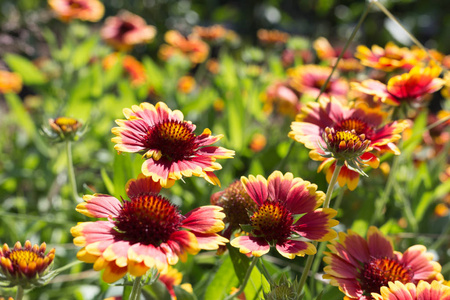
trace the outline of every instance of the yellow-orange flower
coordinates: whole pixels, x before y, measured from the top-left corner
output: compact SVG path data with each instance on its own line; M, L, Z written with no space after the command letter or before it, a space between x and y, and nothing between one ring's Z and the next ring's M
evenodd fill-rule
M192 64L197 64L201 63L207 59L209 52L209 46L203 41L199 39L192 36L187 38L177 31L171 30L165 33L164 39L168 44L162 44L159 50L158 55L162 60L167 61L173 56L178 54L184 56L190 60Z
M337 48L333 48L327 39L323 37L320 37L314 41L313 46L316 51L318 58L323 61L327 62L330 66L334 66L338 58L342 51L342 49ZM346 72L357 72L362 71L364 67L361 64L357 59L355 59L350 51L346 51L339 62L337 67L339 71Z
M194 90L196 86L196 82L193 76L182 76L178 81L177 87L180 92L185 94L189 94L190 93Z
M147 25L144 19L137 15L127 11L122 11L117 16L109 17L107 18L103 27L100 32L101 35L104 40L118 50L129 50L136 44L148 43L153 40L156 34L156 27L149 25Z
M269 114L274 111L287 116L294 118L296 114L300 111L301 104L299 98L299 93L290 86L288 82L275 82L267 88L265 93L262 97L264 104L263 110Z
M18 74L11 72L0 70L0 93L6 94L7 93L18 93L21 91L22 87L22 78Z
M104 11L104 6L101 1L95 0L47 0L51 8L55 13L59 19L65 22L69 22L75 19L79 19L85 21L95 22L99 20L103 17Z
M125 55L122 60L122 64L124 71L128 74L131 81L132 86L139 86L143 84L147 81L147 76L146 71L142 63L137 60L137 59L130 55ZM103 59L103 67L107 70L111 69L119 60L119 53L111 53Z
M223 41L225 38L227 33L227 29L221 25L217 24L209 27L195 26L193 29L192 35L193 37L197 37L205 41L215 43Z
M288 33L277 30L258 29L257 34L258 39L262 44L267 45L282 45L286 44L286 43L290 37Z
M358 46L356 51L355 57L361 60L361 64L370 67L388 72L398 69L405 69L410 70L413 66L413 64L416 60L413 54L409 49L405 47L401 48L396 45L392 42L388 42L384 48L377 45L373 45L370 49L363 45Z

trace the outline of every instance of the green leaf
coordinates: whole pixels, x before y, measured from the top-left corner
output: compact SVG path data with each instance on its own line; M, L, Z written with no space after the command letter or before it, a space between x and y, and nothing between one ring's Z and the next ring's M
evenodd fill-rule
M229 295L233 287L237 288L239 284L239 281L233 269L233 263L228 255L221 264L219 268L216 272L205 293L204 299L224 299L228 295Z
M101 170L101 176L107 190L110 195L115 195L115 190L114 185L111 179L108 175L105 169L103 167Z
M97 44L98 40L98 37L94 35L94 36L89 39L85 41L80 45L76 47L72 56L72 62L74 69L78 69L84 66L88 63L92 56L91 55L92 51Z
M244 278L248 268L250 264L250 259L245 255L239 252L238 248L233 247L228 244L227 247L236 274L239 279L240 284Z
M19 55L9 53L5 55L4 59L13 72L18 73L22 78L24 84L33 85L41 85L47 82L47 80L45 76L31 61L26 58Z

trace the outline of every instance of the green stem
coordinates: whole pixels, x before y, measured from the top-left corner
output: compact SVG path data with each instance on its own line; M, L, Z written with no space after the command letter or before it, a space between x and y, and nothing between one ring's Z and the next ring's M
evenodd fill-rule
M272 277L263 263L263 262L262 258L259 263L259 264L261 267L262 272L267 280L269 282L270 286L274 286L275 284L274 279L273 281Z
M286 163L288 158L290 155L294 146L295 142L296 141L292 140L289 146L288 150L286 154L280 162L277 167L276 170L282 170L282 169Z
M392 13L379 1L377 0L370 0L370 3L374 3L385 15L404 30L408 36L418 47L424 51L433 62L442 67L442 64L435 59L431 55L425 47L404 27Z
M136 300L140 299L141 293L141 276L135 278L132 289L129 300Z
M329 184L327 190L326 196L323 205L324 208L328 208L329 206L334 187L335 186L337 182L338 176L342 167L342 163L341 165L337 160L336 165L336 166ZM299 291L302 291L309 274L311 267L315 257L315 255L309 255L306 262L304 270L300 279L299 286ZM313 244L317 249L318 242L314 240Z
M258 260L259 257L254 256L252 261L243 280L241 285L238 290L231 294L227 296L224 300L228 300L233 299L243 292L248 282L252 271Z
M78 200L77 186L76 183L72 156L71 141L67 139L66 144L66 152L67 156L68 174L69 180L71 187L73 200L77 202Z
M322 86L319 94L315 100L317 102L320 97L324 92L333 74L337 68L339 62L342 58L343 56L350 44L353 40L355 36L357 31L358 31L366 17L372 4L371 0L366 7L357 24L353 30L349 38L346 42L335 63L330 74L323 85Z
M19 284L17 287L16 297L13 299L18 300L22 300L22 299L24 295L24 290Z

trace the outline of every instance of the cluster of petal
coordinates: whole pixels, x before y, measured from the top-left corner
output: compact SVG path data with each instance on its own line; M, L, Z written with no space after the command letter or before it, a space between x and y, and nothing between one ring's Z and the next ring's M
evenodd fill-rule
M372 68L388 72L399 69L404 69L408 70L413 67L416 60L413 54L409 49L405 47L401 48L396 45L392 42L388 42L385 46L385 49L377 45L373 45L370 49L363 45L358 46L355 55L356 58L360 59L361 64Z
M221 165L217 163L216 159L233 157L234 151L211 145L221 139L223 135L212 136L209 129L205 129L202 134L198 136L193 133L196 127L191 122L183 120L182 111L169 109L165 103L159 102L154 106L148 103L142 103L138 106L134 105L131 109L127 108L123 110L126 120L121 119L115 121L119 126L111 130L116 136L111 140L116 143L114 148L120 152L144 152L143 157L146 159L142 166L142 173L153 178L153 180L158 181L165 187L171 186L175 181L184 177L199 176L213 184L221 184L213 171L221 169Z
M166 32L164 38L167 43L162 45L159 50L158 55L162 60L167 61L172 57L176 55L180 55L188 58L191 63L195 65L203 62L207 59L209 52L209 46L205 42L193 35L187 38L179 32L174 30L169 30L171 31Z
M139 86L147 82L147 76L146 71L142 63L134 57L130 55L126 55L122 57L117 53L112 53L107 56L103 59L102 64L105 70L109 70L115 66L120 60L124 70L129 77L131 82L131 86Z
M326 62L333 67L342 51L342 49L337 48L333 48L329 41L324 37L320 37L314 41L313 46L316 52L319 59ZM337 69L342 72L357 72L362 71L364 67L361 64L357 59L355 59L350 51L345 51L342 57L338 64Z
M109 17L107 18L103 27L100 32L102 38L109 44L118 50L124 51L132 49L132 47L138 44L148 43L152 41L156 34L156 28L153 26L147 25L144 19L139 16L127 11L122 11L116 16Z
M39 279L43 277L47 272L55 257L55 248L52 249L45 255L46 247L45 242L40 245L32 245L30 241L27 240L22 248L20 241L16 243L13 249L10 249L6 243L0 250L0 279L3 283L8 282L10 287L18 285L28 288L34 286L39 285Z
M439 78L441 70L439 67L432 67L422 68L419 66L413 68L407 73L395 76L389 79L387 85L379 81L371 79L365 80L360 83L352 83L352 88L363 93L374 96L377 99L386 104L397 106L403 103L406 103L414 105L419 104L426 95L433 93L442 88L446 80Z
M291 124L292 131L289 133L289 137L305 145L306 148L311 149L310 156L313 160L323 161L319 167L318 171L325 169L328 182L330 181L336 164L336 157L331 157L325 158L326 155L323 149L326 144L324 136L327 127L336 131L354 131L357 136L364 135L365 139L371 141L364 153L359 156L360 160L373 168L377 168L379 164L379 159L370 151L375 150L382 152L391 152L397 155L401 153L394 142L401 138L400 134L409 124L405 121L396 121L388 124L384 124L387 114L378 108L370 108L364 103L360 103L355 107L349 107L341 105L338 101L331 101L322 99L317 102L310 103L306 106L302 108L302 112L296 117L296 121ZM345 164L339 173L338 182L340 186L347 185L350 190L356 189L359 179L359 173L348 168Z
M127 194L130 200L122 202L112 196L101 194L88 195L84 196L85 202L77 205L77 211L89 217L107 220L100 220L93 222L82 222L71 229L75 246L83 247L77 254L78 259L88 263L93 263L94 270L104 270L103 281L110 283L115 282L128 273L134 276L143 276L151 267L162 271L170 265L176 264L179 259L185 260L188 253L195 255L202 249L210 250L217 249L220 245L224 245L228 240L216 234L224 228L222 208L215 206L203 206L195 209L183 216L178 212L177 208L166 199L158 194L161 188L160 184L154 181L149 177L139 176L137 180L130 180L127 185ZM128 210L134 206L138 210Z
M334 210L329 208L317 209L325 199L325 194L317 189L316 185L298 178L294 178L292 173L283 174L276 170L266 179L260 175L256 176L242 177L241 181L248 195L257 205L255 211L249 211L251 231L246 235L239 236L229 243L233 246L239 248L241 253L250 254L259 257L269 252L271 245L275 246L278 252L286 258L292 259L297 256L312 255L316 253L316 248L312 243L304 241L304 239L315 241L327 241L333 239L337 233L331 228L339 223L332 218L338 213Z
M433 281L431 284L425 281L420 281L417 285L412 283L408 283L404 284L398 281L394 282L389 282L388 287L385 286L381 288L380 293L372 293L372 297L376 300L450 300L450 287L444 285L437 281Z
M15 73L2 70L0 70L0 93L4 94L9 93L18 93L21 91L22 87L22 79L19 75Z
M288 77L290 81L290 86L303 95L313 98L317 98L319 95L322 87L325 83L332 71L332 68L326 66L312 65L302 65L288 70ZM321 96L326 98L335 97L336 99L344 101L346 97L349 88L347 83L344 79L340 78L333 74L324 90Z
M324 278L329 279L331 284L338 287L346 296L352 299L367 300L371 299L371 293L379 291L380 287L387 285L389 281L400 281L404 283L410 282L416 284L421 280L430 281L442 279L441 268L440 264L432 260L432 255L427 253L425 247L421 245L417 245L410 247L403 253L394 251L392 242L386 237L375 227L370 226L366 240L350 229L347 234L339 232L339 241L332 241L328 247L331 252L325 252L325 256L324 260L327 265L324 269L325 273Z
M69 22L75 19L79 19L85 21L95 22L99 20L103 17L104 11L104 6L101 1L95 0L47 0L51 8L55 13L59 19L65 22Z

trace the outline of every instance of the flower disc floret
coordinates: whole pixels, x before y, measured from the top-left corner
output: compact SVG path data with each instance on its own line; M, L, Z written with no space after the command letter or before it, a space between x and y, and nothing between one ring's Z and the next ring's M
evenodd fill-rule
M251 223L254 235L264 237L267 241L276 243L278 241L284 241L291 236L291 227L294 220L291 213L282 204L275 202L269 200L259 207L259 208L251 217Z
M25 288L30 288L35 286L39 286L45 283L46 275L50 266L54 260L55 254L55 249L52 249L45 255L46 248L46 244L42 243L40 246L36 245L32 246L31 241L26 241L23 247L20 242L16 243L13 249L10 249L5 243L0 251L0 281L1 281L8 286L14 286L19 285Z
M333 157L342 162L347 161L358 160L357 163L364 163L358 159L363 153L367 151L371 141L366 139L365 134L360 134L358 135L354 129L350 130L340 130L336 131L334 128L326 127L323 136L325 143L326 147L321 147L324 152L322 156L327 157Z

